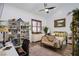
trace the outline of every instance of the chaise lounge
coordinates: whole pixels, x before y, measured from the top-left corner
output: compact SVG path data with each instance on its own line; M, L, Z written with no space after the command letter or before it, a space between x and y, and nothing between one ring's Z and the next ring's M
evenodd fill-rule
M61 32L55 31L53 34L55 35L47 35L43 36L41 40L41 44L44 45L50 46L56 48L61 48L65 45L67 45L67 33L65 32Z

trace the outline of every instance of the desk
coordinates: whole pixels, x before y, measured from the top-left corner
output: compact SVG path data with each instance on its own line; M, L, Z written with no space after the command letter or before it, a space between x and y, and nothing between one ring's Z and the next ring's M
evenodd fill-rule
M19 56L16 50L15 49L15 48L11 42L8 42L5 44L6 46L0 49L0 56ZM10 46L12 47L8 50L3 51L3 48L4 50L7 46L8 48Z

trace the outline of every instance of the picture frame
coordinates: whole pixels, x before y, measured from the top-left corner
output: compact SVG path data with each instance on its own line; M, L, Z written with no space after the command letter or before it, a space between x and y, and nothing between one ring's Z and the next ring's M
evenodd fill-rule
M60 19L54 20L54 27L65 27L66 25L65 18Z

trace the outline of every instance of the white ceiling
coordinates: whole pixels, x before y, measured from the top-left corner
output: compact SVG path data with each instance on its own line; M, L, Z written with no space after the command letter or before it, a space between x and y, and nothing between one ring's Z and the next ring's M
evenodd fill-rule
M48 17L52 16L55 12L61 9L66 7L70 8L71 7L75 7L76 8L77 7L78 9L79 5L79 4L75 3L74 4L70 3L71 4L65 3L48 3L47 7L51 7L52 6L56 7L56 8L49 11L49 14L48 14L44 12L40 12L38 11L44 8L44 4L42 3L12 3L9 5L11 5L24 10L38 15L43 17L47 17L48 15Z

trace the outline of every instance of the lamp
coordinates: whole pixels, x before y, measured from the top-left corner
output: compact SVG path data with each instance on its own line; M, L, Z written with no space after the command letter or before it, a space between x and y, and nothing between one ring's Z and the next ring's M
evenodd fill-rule
M9 35L11 35L11 32L8 32Z
M18 34L20 34L20 31L18 31Z

